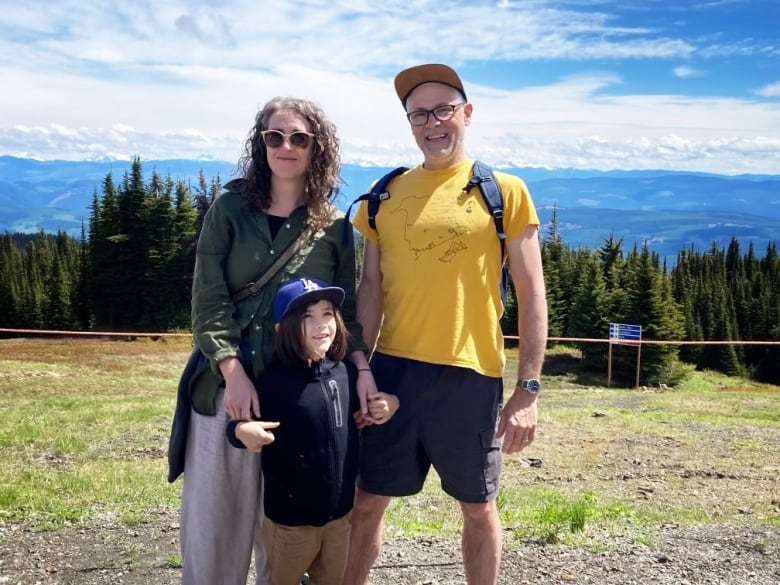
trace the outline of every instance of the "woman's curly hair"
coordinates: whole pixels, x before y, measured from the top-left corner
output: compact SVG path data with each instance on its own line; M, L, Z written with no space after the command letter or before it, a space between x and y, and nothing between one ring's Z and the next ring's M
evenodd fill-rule
M238 169L247 181L247 187L243 194L248 206L263 210L267 209L271 202L271 170L267 161L267 149L260 133L268 128L270 117L276 112L282 110L291 110L297 112L307 120L314 135L312 144L311 163L306 174L303 201L308 210L310 224L317 228L326 224L332 213L332 201L338 193L342 180L340 176L340 144L335 127L326 117L322 109L312 101L290 97L274 97L256 114L255 123L244 146L244 152L238 162Z

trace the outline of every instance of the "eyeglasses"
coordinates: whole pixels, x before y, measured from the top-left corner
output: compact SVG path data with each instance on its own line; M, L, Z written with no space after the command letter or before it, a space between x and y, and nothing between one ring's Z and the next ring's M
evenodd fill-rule
M424 126L428 121L431 113L437 121L446 121L451 119L454 115L456 109L465 105L467 105L464 103L453 105L442 105L430 110L423 109L417 110L407 113L407 118L412 126Z
M288 139L291 146L298 149L305 149L311 144L311 139L315 134L302 131L295 131L289 134L276 130L266 130L260 132L264 142L268 148L280 148L284 143Z

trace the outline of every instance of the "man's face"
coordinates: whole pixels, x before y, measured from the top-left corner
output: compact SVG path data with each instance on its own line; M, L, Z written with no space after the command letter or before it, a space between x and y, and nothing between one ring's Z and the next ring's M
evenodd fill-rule
M406 102L407 113L425 110L431 111L440 106L457 106L449 120L439 120L430 112L425 125L411 126L413 135L424 156L424 167L430 169L446 168L460 161L465 157L464 146L465 127L469 124L473 106L469 103L464 103L463 98L457 90L445 84L431 82L419 86L411 93Z

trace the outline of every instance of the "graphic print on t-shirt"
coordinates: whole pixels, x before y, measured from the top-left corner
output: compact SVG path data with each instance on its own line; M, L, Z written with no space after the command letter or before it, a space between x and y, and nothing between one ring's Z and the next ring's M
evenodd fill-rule
M458 216L464 213L470 213L474 201L469 201L466 209L462 209L454 203L446 207L443 214L435 214L436 222L419 220L424 213L430 219L430 210L427 214L425 208L430 202L430 196L409 196L401 199L397 208L391 211L392 214L403 214L404 218L403 236L409 250L414 253L415 261L419 258L421 254L429 251L439 254L437 259L441 262L451 262L458 253L469 248L462 237L471 231L471 227L460 220ZM458 203L463 204L459 197Z

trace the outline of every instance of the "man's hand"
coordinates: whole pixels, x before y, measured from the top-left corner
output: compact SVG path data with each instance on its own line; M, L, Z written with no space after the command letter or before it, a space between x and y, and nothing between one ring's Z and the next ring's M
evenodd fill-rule
M275 440L274 434L268 431L279 427L280 422L260 421L245 421L237 424L235 430L236 436L246 447L250 451L257 453L261 451L262 447L271 443Z
M535 396L520 388L516 388L514 392L504 407L501 412L497 433L498 438L503 436L502 452L508 454L518 452L530 445L535 438L537 422L537 405Z

